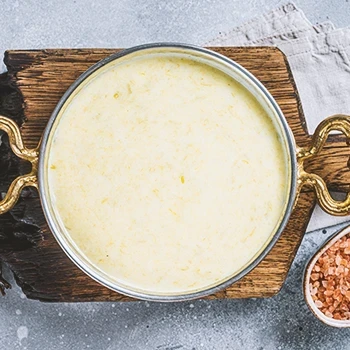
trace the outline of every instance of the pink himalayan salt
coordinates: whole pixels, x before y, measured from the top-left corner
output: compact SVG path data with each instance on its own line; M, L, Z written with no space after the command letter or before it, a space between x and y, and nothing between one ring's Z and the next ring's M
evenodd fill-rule
M313 268L310 278L310 292L316 307L328 317L340 320L350 320L350 234L343 237L333 244L318 260Z

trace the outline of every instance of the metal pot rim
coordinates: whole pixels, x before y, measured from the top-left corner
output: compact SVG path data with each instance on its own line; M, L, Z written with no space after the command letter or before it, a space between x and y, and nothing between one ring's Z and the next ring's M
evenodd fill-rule
M38 182L41 201L47 221L57 241L68 257L82 270L92 278L101 284L113 290L135 298L153 301L181 301L195 299L213 294L231 285L241 279L259 264L271 250L280 236L287 223L294 205L296 194L297 171L296 148L293 137L285 118L277 103L265 87L248 71L237 63L226 57L213 51L196 46L178 43L156 43L142 45L123 50L100 61L91 67L80 76L69 88L62 97L53 111L43 135L40 150L38 169ZM45 166L46 146L54 123L61 109L71 95L80 84L93 73L112 61L135 52L158 48L177 48L191 52L196 52L210 56L216 60L223 61L241 74L251 85L256 87L263 98L267 100L279 122L282 127L285 140L288 148L290 163L290 183L289 196L283 218L278 228L264 249L255 260L240 272L227 280L210 288L186 294L168 295L153 295L128 289L122 286L111 283L105 280L96 270L94 271L81 260L67 244L67 242L63 239L63 235L55 224L49 207L49 203L45 187Z

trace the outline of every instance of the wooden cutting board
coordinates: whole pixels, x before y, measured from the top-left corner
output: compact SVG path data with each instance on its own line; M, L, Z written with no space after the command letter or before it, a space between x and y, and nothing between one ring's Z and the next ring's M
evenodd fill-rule
M20 201L11 212L0 216L0 261L8 265L13 272L18 283L27 297L44 301L124 301L133 299L121 295L98 284L78 269L66 256L57 244L46 223L41 207L38 195L35 189L28 189L23 192ZM116 49L86 49L64 50L24 51L7 51L4 58L9 72L0 76L0 114L13 118L21 126L25 145L31 148L36 146L53 109L64 92L83 71L101 59L117 51ZM315 203L315 194L303 190L288 224L282 235L270 253L255 269L239 282L208 298L233 298L266 297L272 296L278 292L282 286L302 238ZM293 132L298 146L305 146L310 141L295 84L285 56L277 48L258 47L242 48L227 47L212 49L233 59L249 70L266 86L280 106ZM307 170L316 172L324 178L332 190L348 190L350 186L350 174L348 167L349 150L342 135L331 136L321 155L308 164ZM6 139L0 146L0 190L2 194L6 191L11 180L21 173L28 172L28 164L18 160L10 151ZM0 271L0 285L6 288L6 281L2 280ZM350 111L338 111L344 113Z

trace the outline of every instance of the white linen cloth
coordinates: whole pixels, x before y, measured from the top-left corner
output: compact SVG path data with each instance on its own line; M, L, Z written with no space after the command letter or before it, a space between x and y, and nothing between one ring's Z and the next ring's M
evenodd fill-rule
M277 46L286 54L299 92L309 132L313 133L317 125L325 118L337 113L350 114L350 28L336 29L332 23L328 22L312 25L302 12L292 3L287 3L240 26L220 35L216 38L206 43L205 46ZM308 227L307 231L313 231L317 229L328 227L346 221L350 221L350 217L334 217L325 213L317 206L314 212Z

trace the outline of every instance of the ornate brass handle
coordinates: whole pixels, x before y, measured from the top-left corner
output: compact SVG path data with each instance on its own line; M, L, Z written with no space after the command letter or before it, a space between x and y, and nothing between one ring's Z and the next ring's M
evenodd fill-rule
M15 155L22 159L26 160L30 162L32 166L31 173L17 177L11 184L4 198L0 203L0 215L12 209L18 200L22 189L27 186L31 186L38 187L37 180L38 159L39 153L39 145L34 149L29 149L24 146L19 127L10 119L0 115L0 130L4 131L8 134L10 146Z
M328 118L321 122L316 129L312 139L312 144L310 148L298 148L297 151L298 173L299 173L297 194L298 196L303 185L308 185L314 187L320 207L329 214L340 216L350 214L350 193L348 193L346 199L343 201L337 201L332 198L323 179L318 175L309 173L304 170L304 162L305 160L313 157L319 153L324 145L330 132L334 130L340 131L346 135L348 144L350 139L350 116L342 115L338 114Z
M315 156L320 152L326 141L329 134L332 130L338 130L345 134L349 143L350 137L350 116L342 115L335 115L321 122L313 135L311 147L297 148L298 176L297 197L303 185L308 185L314 187L317 195L319 204L323 210L333 215L348 215L350 212L350 192L344 201L337 201L332 198L323 179L319 176L315 174L309 173L304 170L304 161ZM0 129L6 132L9 136L9 140L11 148L15 154L20 158L31 162L32 168L30 173L18 177L12 182L4 199L0 203L0 215L12 209L18 200L22 189L27 186L33 186L38 188L37 177L40 144L34 149L25 148L18 126L10 119L0 115Z

